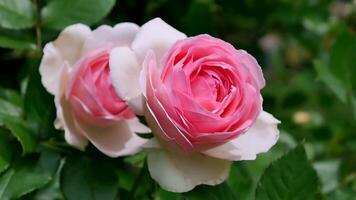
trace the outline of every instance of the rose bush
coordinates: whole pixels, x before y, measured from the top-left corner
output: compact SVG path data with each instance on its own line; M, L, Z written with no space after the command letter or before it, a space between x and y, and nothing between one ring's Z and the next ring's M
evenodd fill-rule
M57 119L54 124L56 128L65 130L65 138L68 143L79 148L83 148L87 145L89 141L105 154L112 157L127 155L137 152L146 141L135 134L140 133L150 132L149 128L140 123L133 111L136 107L129 108L128 103L119 95L114 90L110 76L110 71L116 68L121 64L115 61L128 59L122 55L116 55L117 49L126 48L131 44L139 28L136 24L130 23L120 23L113 27L103 25L92 31L86 25L78 24L72 25L64 29L56 40L47 44L44 49L44 54L40 66L40 72L43 84L48 91L55 96L55 103L57 110Z
M268 151L277 141L279 133L276 125L280 122L262 109L262 98L260 92L265 83L261 69L256 60L244 50L237 50L229 44L221 40L205 35L188 38L181 33L171 28L164 31L157 31L157 23L148 23L141 29L141 34L152 32L157 34L151 38L150 43L143 43L144 39L139 36L132 45L136 48L149 52L145 58L141 75L141 85L142 91L147 101L145 116L156 137L145 145L148 155L148 166L152 177L166 190L176 192L186 192L201 184L215 185L225 180L228 174L231 160L246 160L255 159L257 154ZM123 83L120 87L126 87ZM119 86L115 89L121 90Z

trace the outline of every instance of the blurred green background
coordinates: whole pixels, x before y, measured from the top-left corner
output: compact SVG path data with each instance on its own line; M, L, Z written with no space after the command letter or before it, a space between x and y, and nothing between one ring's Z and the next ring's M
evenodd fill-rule
M321 182L318 199L352 200L356 198L356 76L356 1L338 0L151 0L71 0L0 0L0 146L0 199L12 198L33 199L64 199L63 194L71 190L65 184L64 172L59 182L59 170L67 157L67 163L72 162L73 169L66 169L76 172L81 171L81 165L101 165L92 170L114 168L119 180L103 179L106 184L113 182L116 198L128 199L132 192L137 199L218 199L220 188L199 187L186 197L179 196L160 190L147 174L127 167L133 165L140 169L144 158L142 154L125 160L115 159L109 160L91 147L84 153L73 149L65 145L62 134L53 128L55 113L52 96L46 93L39 80L38 67L43 45L57 37L61 29L70 24L80 22L88 24L94 28L101 24L113 25L125 21L135 22L140 25L155 17L160 17L168 23L189 36L206 33L223 39L238 48L245 49L256 58L263 69L267 84L263 90L264 108L283 122L280 126L281 134L278 144L268 153L261 155L254 161L235 162L232 168L230 178L222 187L229 187L235 199L254 199L256 185L266 167L274 160L299 143L303 143L309 159L318 173ZM86 185L71 192L86 190ZM140 179L138 183L133 181L138 175ZM92 163L98 160L105 164ZM76 180L70 180L73 185Z

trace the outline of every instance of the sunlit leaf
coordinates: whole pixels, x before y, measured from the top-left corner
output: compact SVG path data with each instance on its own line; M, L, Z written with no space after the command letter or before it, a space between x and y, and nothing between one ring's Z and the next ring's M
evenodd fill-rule
M53 29L61 29L71 24L78 23L84 23L90 25L97 22L107 15L115 4L115 0L99 0L101 1L93 0L74 0L76 1L68 0L52 0L44 7L41 14L43 21L43 26Z
M17 29L28 28L34 25L35 22L34 11L33 7L30 0L0 0L0 26L11 29Z

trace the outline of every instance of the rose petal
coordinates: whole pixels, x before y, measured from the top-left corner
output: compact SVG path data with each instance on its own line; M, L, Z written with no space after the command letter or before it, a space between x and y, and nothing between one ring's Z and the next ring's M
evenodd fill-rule
M146 119L150 126L154 131L156 135L170 142L168 143L174 144L175 142L181 146L183 150L188 152L193 150L192 145L183 133L176 127L171 118L168 114L163 108L161 103L155 95L156 88L160 83L158 75L158 71L155 57L154 52L150 51L147 56L144 63L148 65L143 67L148 67L148 72L146 81L147 111L145 114Z
M102 152L108 156L113 157L117 157L122 156L131 155L139 151L141 147L146 141L145 139L141 138L134 133L131 129L129 124L125 121L116 122L115 124L111 125L102 126L102 127L86 123L77 118L77 124L83 131L92 144Z
M152 178L165 190L173 192L186 192L192 190L195 186L203 184L210 185L217 185L224 181L228 175L231 161L223 160L205 156L198 153L190 154L184 154L173 152L169 152L163 149L157 149L157 143L153 143L153 148L146 149L147 155L148 168Z
M134 52L130 48L126 47L118 47L111 50L109 63L110 69L110 76L114 87L116 92L120 98L129 103L136 110L136 114L142 114L143 101L139 97L141 94L141 89L139 83L140 72L141 68L139 63Z
M276 125L281 122L275 118L270 114L264 111L262 111L256 121L253 125L247 132L236 138L220 146L201 152L207 155L218 158L232 160L254 160L257 154L261 153L266 152L277 142L279 135L279 131Z
M136 133L150 133L151 131L151 129L140 122L138 118L132 118L134 119L127 120L127 122L131 130Z
M143 60L148 50L152 49L155 53L159 61L162 57L175 42L180 39L186 38L185 34L175 29L159 18L156 18L149 21L143 25L138 32L133 42L131 47L137 54L140 59Z
M63 96L61 102L63 117L63 124L65 132L65 140L71 145L76 147L80 149L84 149L88 144L88 141L84 135L84 133L81 129L76 126L74 117L68 104L64 99L64 97Z
M65 130L65 139L69 144L74 146L80 149L84 149L84 147L88 145L88 141L84 135L83 131L79 128L76 125L72 110L69 103L65 98L64 91L65 87L68 82L68 74L70 70L70 68L68 65L64 65L62 69L60 87L60 92L59 94L55 96L55 103L57 110L57 118L55 122L56 129L57 128L61 128Z
M259 89L262 89L265 85L265 78L264 80L262 69L254 57L252 56L244 50L237 50L239 57L238 62L240 62L249 69L253 77L258 85Z
M44 48L44 53L39 69L41 75L41 79L44 86L50 94L56 94L58 88L60 71L64 64L64 62L68 62L71 67L78 59L81 53L82 47L84 41L91 33L90 28L85 25L81 24L76 24L67 27L63 30L55 41L47 44Z
M89 52L107 45L118 46L129 46L135 37L136 34L139 29L139 26L133 23L130 23L126 22L124 23L120 23L116 25L113 27L106 25L99 26L97 29L93 30L93 31L91 36L86 39L84 46L84 51L83 53Z

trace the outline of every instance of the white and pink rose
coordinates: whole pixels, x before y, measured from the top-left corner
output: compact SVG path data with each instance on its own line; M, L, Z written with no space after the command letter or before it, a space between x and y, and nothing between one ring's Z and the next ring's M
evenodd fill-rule
M43 84L55 97L58 118L55 127L64 129L67 142L78 147L84 147L89 141L105 154L114 157L135 153L142 147L146 150L149 170L152 177L166 190L176 192L186 192L201 184L215 185L224 181L228 175L231 161L255 159L257 154L268 151L278 140L279 132L276 125L280 122L267 112L263 111L261 89L266 85L261 68L255 59L244 50L238 50L228 43L208 35L189 37L173 28L157 17L140 27L131 23L122 23L114 27L102 26L93 31L83 25L74 25L65 29L55 41L46 45L40 69ZM140 123L136 115L144 115L155 137L148 141L135 134L150 131L147 127Z
M111 157L115 157L133 154L137 152L146 141L135 133L141 133L150 132L150 129L140 122L133 111L137 108L132 106L115 92L109 72L118 67L116 60L126 60L125 56L120 55L116 55L117 49L129 48L135 37L139 29L138 25L131 23L120 23L113 27L103 25L92 31L87 26L80 24L71 25L63 30L55 41L48 43L44 49L44 54L40 66L40 72L43 84L48 91L55 96L55 103L57 110L57 118L55 122L55 127L59 129L64 129L65 133L65 138L68 143L74 146L82 149L90 142L105 154Z
M166 190L176 192L186 192L201 184L214 185L219 184L227 178L231 161L255 159L257 154L268 151L278 140L279 132L277 128L279 121L270 114L263 111L260 91L265 84L261 68L255 59L244 50L237 50L231 45L219 39L206 35L201 35L187 38L184 34L170 27L165 26L160 19L156 19L142 27L133 44L134 49L139 49L146 54L140 76L140 86L146 101L145 116L155 136L145 146L148 158L148 166L152 177ZM147 32L152 34L149 44L145 42L143 35L148 35ZM125 88L125 83L120 85ZM115 89L121 90L120 86Z

